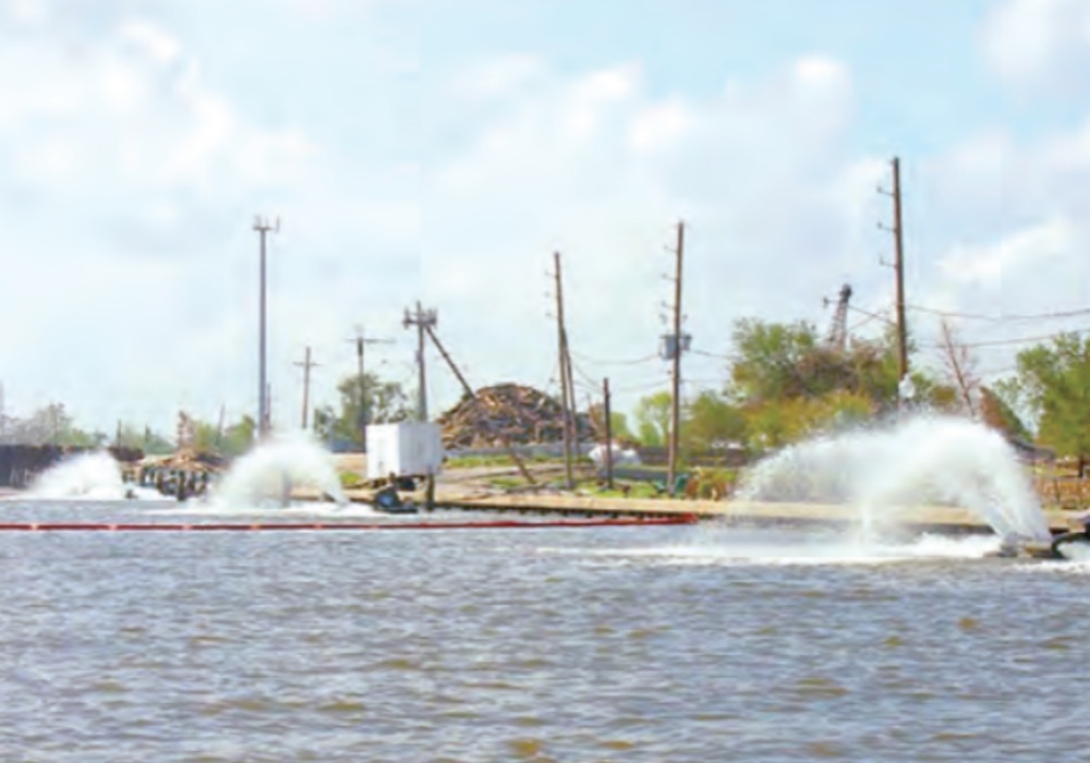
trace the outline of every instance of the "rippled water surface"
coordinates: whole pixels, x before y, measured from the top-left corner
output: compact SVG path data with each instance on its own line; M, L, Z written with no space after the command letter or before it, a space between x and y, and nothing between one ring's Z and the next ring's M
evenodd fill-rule
M840 537L798 532L649 526L645 528L239 533L0 533L0 759L27 761L803 761L1028 761L1085 759L1085 737L1080 688L1087 676L1088 566L980 558L991 541L926 539L899 546L860 547ZM68 503L0 504L3 520L177 520L160 507Z

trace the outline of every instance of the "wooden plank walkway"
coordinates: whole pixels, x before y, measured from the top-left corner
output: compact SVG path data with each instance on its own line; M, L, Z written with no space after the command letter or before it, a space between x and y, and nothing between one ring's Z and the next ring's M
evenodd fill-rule
M739 523L780 524L850 524L860 521L859 511L851 506L810 503L719 501L673 499L640 499L566 495L553 493L521 494L486 494L440 488L436 497L437 504L443 507L474 511L568 514L586 516L670 516L693 515L701 519L719 519ZM940 532L990 532L989 526L970 511L956 507L921 506L905 508L884 516L893 517L903 526ZM1075 513L1052 510L1044 512L1052 532L1064 532L1072 527ZM368 491L347 491L351 501L369 502L372 494Z

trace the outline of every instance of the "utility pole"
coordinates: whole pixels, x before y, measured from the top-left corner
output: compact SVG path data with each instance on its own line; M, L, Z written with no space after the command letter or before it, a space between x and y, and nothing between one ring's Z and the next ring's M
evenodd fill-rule
M682 275L684 236L684 223L680 221L677 225L677 239L675 251L676 259L675 291L673 306L672 386L671 407L671 425L669 443L668 488L671 495L675 493L679 452L680 398L680 361L683 348L683 341L681 333L682 307Z
M899 158L894 157L892 161L894 216L895 266L896 280L896 300L898 343L898 351L900 382L908 375L907 336L907 329L905 313L903 235L902 212L902 201L900 177L900 165Z
M259 400L258 415L259 439L263 439L268 434L269 428L269 406L266 367L266 239L269 232L279 232L279 218L276 219L275 225L271 225L267 220L257 215L252 229L259 232L260 242L259 335Z
M461 385L465 393L476 405L480 406L480 400L475 393L435 333L433 327L429 325L423 328ZM507 451L522 475L531 486L537 483L505 434L500 433L499 436ZM482 411L487 415L488 411Z
M357 393L358 417L357 424L359 431L362 451L367 452L366 428L369 422L370 397L366 388L365 365L365 345L372 344L392 344L394 340L367 338L362 327L357 326L355 339L351 340L355 343L356 347L358 367L358 388Z
M569 402L568 423L571 429L570 441L572 444L573 458L577 458L579 454L579 441L578 418L570 349L565 327L565 344L563 361L566 371L566 379L568 387L568 398Z
M606 451L605 460L607 480L607 489L614 490L612 439L611 408L611 396L610 392L609 379L605 378L603 381L603 397L604 417L606 444Z
M266 406L264 422L264 428L266 433L270 433L272 426L271 414L272 406L272 387L270 382L266 386Z
M907 349L907 327L905 313L902 202L899 158L895 157L891 160L892 174L892 190L888 192L879 187L879 192L892 197L893 205L893 228L880 224L879 227L892 233L894 240L894 261L892 265L895 272L896 298L896 321L898 356L898 383L902 383L909 373Z
M311 369L319 364L312 361L311 356L311 347L307 346L305 352L305 361L293 363L295 366L304 368L304 382L302 412L302 428L304 431L308 429L309 406L309 393L310 387Z
M437 312L433 309L424 311L418 300L414 314L406 310L403 322L404 327L416 326L418 335L417 357L418 369L418 396L417 415L419 421L428 421L427 411L425 361L425 334L437 325Z
M559 252L554 252L554 266L555 292L557 308L558 350L558 362L560 374L562 413L562 432L566 485L569 490L574 488L574 481L572 465L572 439L571 410L573 401L570 396L570 368L568 360L568 351L564 312L560 256Z
M226 409L225 404L221 403L221 407L219 415L216 438L217 447L222 448L225 426Z

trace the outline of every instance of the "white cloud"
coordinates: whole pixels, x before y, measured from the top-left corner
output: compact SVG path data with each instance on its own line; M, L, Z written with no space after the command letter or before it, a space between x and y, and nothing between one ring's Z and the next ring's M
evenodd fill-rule
M821 91L830 91L843 92L851 87L850 75L846 67L841 63L825 56L812 55L799 59L794 66L794 74L803 87Z
M131 43L161 66L176 61L181 53L181 44L177 39L156 25L146 20L140 19L131 19L122 23L118 30L118 34L121 39Z
M5 333L0 359L9 404L19 412L51 399L65 400L87 425L111 429L116 416L166 428L180 405L212 417L224 401L236 416L252 407L256 325L256 238L248 226L255 212L283 215L285 227L270 249L270 374L284 413L295 410L292 361L299 347L312 342L325 354L330 377L316 379L316 391L330 395L342 369L336 359L351 357L342 341L352 323L376 310L394 313L404 298L391 284L415 281L416 266L375 279L367 270L412 254L420 233L416 173L395 163L364 164L342 149L335 155L296 120L260 121L227 91L202 74L198 54L160 22L125 17L101 35L51 29L28 36L0 34L0 201L0 248L10 266L0 284L0 320L24 329Z
M634 116L631 127L629 140L633 149L640 151L652 151L658 148L667 148L685 135L693 123L694 118L685 103L678 98L661 104L650 106Z
M923 257L909 302L970 315L1043 315L1080 309L1090 301L1090 264L1085 257L1090 234L1085 222L1090 214L1090 116L1073 128L1040 132L1028 138L1018 138L1000 127L991 127L929 159L911 195L930 210L919 226L944 231L941 236L931 236L933 245L913 250ZM990 369L1008 370L1016 353L1027 345L1009 340L1050 335L1055 331L1086 328L1085 321L1043 318L1035 321L995 321L963 319L960 326L963 341L989 343L977 351ZM930 314L914 314L914 330L927 342L938 334L938 318Z
M0 4L0 9L5 10L12 21L20 26L29 27L38 27L46 23L50 15L50 10L46 0L6 0Z
M97 198L101 196L100 178L109 177L112 189L154 193L198 185L212 195L227 199L258 183L288 184L307 171L307 161L317 153L314 144L296 128L270 129L244 122L227 98L201 84L190 67L178 75L162 74L112 41L89 48L80 58L67 57L60 46L45 46L29 41L11 41L0 53L0 72L22 75L0 78L8 106L0 124L0 140L10 148L20 182L48 190L59 188L81 189ZM129 39L133 29L150 30L151 26L129 20L114 40Z
M810 56L790 64L761 82L731 82L719 93L704 99L649 93L640 66L626 63L565 78L555 73L536 79L533 88L513 88L490 113L466 148L425 169L423 273L429 301L442 307L441 328L462 358L476 358L480 380L517 378L538 384L551 376L553 335L547 272L554 249L563 252L570 333L578 351L601 359L653 355L662 327L658 317L671 292L661 276L673 266L666 250L679 217L690 223L685 310L698 347L722 353L732 318L757 312L772 317L822 316L820 300L871 254L856 227L874 196L877 162L839 158L844 129L854 104L850 74L839 62ZM722 361L694 355L687 360L689 380L719 378ZM665 378L661 364L652 362L625 370L642 383ZM465 89L452 87L452 112L463 108ZM638 395L633 392L619 402L624 408ZM590 375L609 369L585 366Z
M1028 275L1034 269L1041 267L1046 259L1072 257L1076 243L1081 237L1077 228L1069 221L1063 218L1057 218L1014 233L998 242L985 245L975 244L955 246L938 264L944 276L956 282L963 282L987 286L996 284L1005 275Z
M999 75L1017 85L1050 87L1077 85L1082 81L1085 68L1090 62L1090 5L1083 0L1007 0L992 12L984 28L984 47L988 62Z
M0 350L9 399L20 405L34 389L109 427L115 414L162 425L182 403L214 417L222 400L232 414L254 407L256 240L248 225L256 211L284 218L270 251L271 364L278 411L295 421L298 378L290 364L309 343L318 355L317 395L328 396L353 359L345 340L353 322L401 340L400 354L411 357L399 314L418 297L440 311L440 334L475 384L514 379L540 386L553 374L555 337L548 276L553 251L563 252L571 337L580 357L632 359L654 354L669 286L675 221L688 222L685 309L697 349L723 354L736 316L827 321L820 302L849 280L862 307L885 307L891 301L892 275L876 261L890 243L874 222L889 219L889 201L874 189L887 184L888 160L849 143L856 131L853 73L831 54L801 55L755 77L726 72L724 86L703 95L663 86L653 57L564 71L539 54L486 52L460 71L415 74L445 81L447 90L415 101L413 67L398 68L374 94L353 92L355 122L334 111L310 123L295 102L311 103L273 72L232 70L229 58L207 59L184 31L153 17L97 18L99 33L39 33L52 12L42 4L34 33L0 37L0 250L16 264L0 283L0 321L33 328L8 334ZM1044 305L1079 305L1090 299L1090 269L1081 265L1090 201L1090 118L1078 126L1028 139L998 124L932 156L905 156L910 302L982 312L1032 312ZM1003 76L1025 84L1060 75L1082 48L1078 23L1054 20L1060 0L1035 6L1008 3L989 22L989 54ZM613 372L621 409L666 377L661 362L599 367L579 359L584 387ZM722 379L722 359L688 355L684 376L694 384ZM436 411L460 394L445 370L433 364L430 377ZM388 100L399 99L389 134L358 132ZM286 40L305 27L332 41L330 26L294 16ZM356 13L339 0L299 9L300 14ZM402 61L418 53L408 36L387 30ZM348 80L308 79L341 100ZM347 47L314 69L343 71ZM250 97L265 80L277 82L275 96ZM1002 14L1036 14L1038 29ZM930 326L914 316L923 340Z
M472 100L485 100L508 97L541 81L548 73L547 68L541 58L528 54L509 54L493 56L469 67L457 75L451 83L451 89L461 98Z

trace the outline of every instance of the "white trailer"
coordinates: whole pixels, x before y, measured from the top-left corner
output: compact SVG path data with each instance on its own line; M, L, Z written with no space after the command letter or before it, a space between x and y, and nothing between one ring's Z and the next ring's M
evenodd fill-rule
M380 480L391 476L420 478L440 474L443 456L440 426L429 422L401 422L394 424L368 425L367 430L367 475L369 480Z

